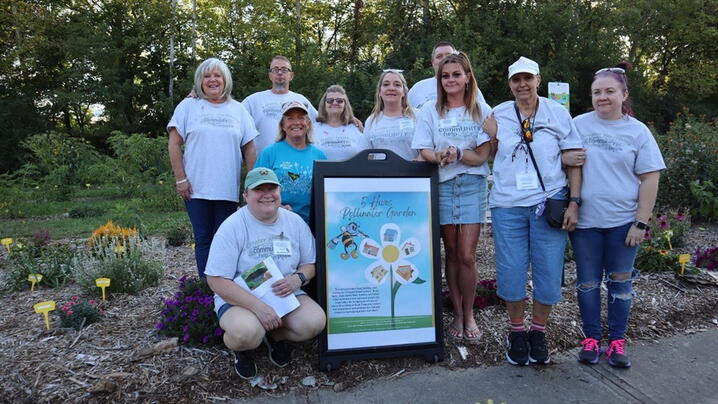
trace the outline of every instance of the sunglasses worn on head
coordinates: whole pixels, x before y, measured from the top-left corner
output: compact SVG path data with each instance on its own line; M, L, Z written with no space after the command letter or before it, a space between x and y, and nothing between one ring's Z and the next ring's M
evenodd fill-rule
M285 74L292 71L291 69L285 67L279 68L275 67L268 70L272 73L285 73Z
M593 74L596 75L605 72L610 72L620 74L625 74L625 69L618 67L607 67L609 68L604 68L600 69Z
M342 104L346 101L342 98L328 98L324 101L328 104L332 104L334 103L338 104Z

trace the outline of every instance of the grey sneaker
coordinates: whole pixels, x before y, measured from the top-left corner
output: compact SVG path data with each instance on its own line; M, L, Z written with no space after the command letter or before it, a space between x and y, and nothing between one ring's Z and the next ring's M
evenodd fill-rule
M624 343L625 345L625 339L618 339L610 342L608 350L606 352L606 357L607 355L609 365L619 368L628 368L631 366L631 362L625 352Z
M506 340L507 348L506 357L508 362L513 365L524 366L529 364L529 353L528 334L524 331L522 332L510 332Z
M578 356L578 361L582 363L594 365L593 364L598 364L601 351L600 350L600 341L593 338L589 337L584 339L581 343L583 347Z

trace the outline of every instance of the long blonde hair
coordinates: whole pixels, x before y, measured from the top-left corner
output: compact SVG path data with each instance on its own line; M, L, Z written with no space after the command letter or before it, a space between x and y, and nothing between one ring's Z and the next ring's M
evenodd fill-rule
M402 84L403 94L401 101L402 111L402 116L414 119L415 115L413 109L407 99L409 89L408 88L407 83L401 71L392 69L388 69L383 71L379 78L376 88L375 95L375 104L369 118L373 117L373 122L377 122L380 118L385 106L380 94L383 80L389 74L394 74L398 76Z
M445 65L453 63L460 65L465 74L469 77L469 81L466 86L464 93L464 104L467 112L475 122L480 123L482 118L481 108L477 100L478 88L471 64L467 55L463 52L447 55L440 63L436 73L437 87L437 92L436 109L440 117L444 117L448 111L448 97L443 87L441 79L442 72Z

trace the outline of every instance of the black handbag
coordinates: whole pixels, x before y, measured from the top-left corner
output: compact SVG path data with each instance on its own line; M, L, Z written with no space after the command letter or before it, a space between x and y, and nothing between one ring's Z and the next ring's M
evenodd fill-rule
M556 228L562 228L563 224L564 214L567 209L570 201L566 199L555 199L547 198L544 203L544 210L543 214L550 226ZM528 130L522 123L518 107L515 103L514 106L522 133L522 140L527 148L530 158L535 169L542 189L545 193L546 191L542 177L531 148L525 132ZM532 132L530 136L534 136Z

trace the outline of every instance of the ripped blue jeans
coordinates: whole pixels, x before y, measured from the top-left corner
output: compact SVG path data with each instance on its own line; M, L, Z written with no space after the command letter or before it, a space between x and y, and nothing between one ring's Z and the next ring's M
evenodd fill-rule
M577 296L585 336L601 340L602 335L601 316L601 285L605 281L607 292L607 317L609 340L623 339L626 330L634 293L631 285L637 274L634 268L634 262L639 246L627 247L624 241L633 222L621 226L610 228L597 228L577 229L570 234L576 262L577 278L576 282Z

